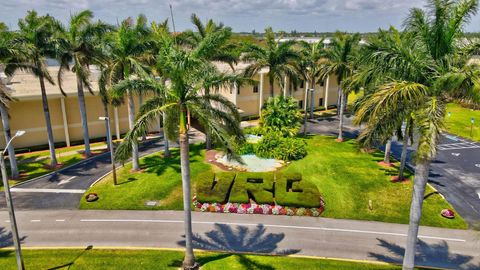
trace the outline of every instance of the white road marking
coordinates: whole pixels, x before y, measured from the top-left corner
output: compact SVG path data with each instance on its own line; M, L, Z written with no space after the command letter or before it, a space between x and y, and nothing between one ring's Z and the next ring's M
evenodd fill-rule
M68 183L77 176L73 176L69 178L64 180L62 180L56 185L62 185Z
M40 220L31 220L31 222L40 222Z
M475 164L475 168L476 167L480 168L480 164Z
M297 229L314 230L331 231L351 233L360 233L367 234L384 235L399 236L406 237L408 234L400 233L383 232L375 231L370 231L350 229L344 229L321 227L293 226L287 225L261 224L266 227L276 228ZM80 222L130 222L153 223L182 223L185 221L179 220L168 220L146 219L81 219ZM193 221L192 224L204 224L211 225L218 224L240 226L258 226L258 224L250 223L241 223L219 222L208 222ZM462 239L419 235L419 238L440 240L449 241L462 242L466 242L466 240Z
M86 190L78 189L44 189L26 188L12 188L11 191L12 192L22 193L20 192L29 193L76 193L81 194L85 193Z
M460 153L451 153L452 155L457 157L460 156Z
M7 223L10 223L10 220L6 220L3 222Z
M54 221L59 222L64 222L66 220L62 219L57 219Z

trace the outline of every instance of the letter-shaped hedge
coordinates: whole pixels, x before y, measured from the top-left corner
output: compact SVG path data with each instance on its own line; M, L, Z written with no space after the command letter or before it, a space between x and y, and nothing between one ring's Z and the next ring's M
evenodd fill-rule
M302 175L298 173L276 173L275 199L277 204L285 206L299 207L312 208L316 208L320 207L320 200L321 196L319 191L316 185L308 181L302 179Z
M273 196L274 198L274 174L270 172L265 173L261 173L241 172L243 173L238 173L231 191L230 196L229 202L242 203L249 203L251 198L256 202L260 204L274 204Z
M214 174L213 172L209 171L197 175L196 179L196 193L198 202L223 203L227 203L230 190L236 174L232 172L222 172Z

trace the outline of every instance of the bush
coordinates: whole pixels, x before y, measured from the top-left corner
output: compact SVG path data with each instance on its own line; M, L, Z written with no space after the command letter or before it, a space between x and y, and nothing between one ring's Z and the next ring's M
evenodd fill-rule
M293 173L295 174L277 174L275 190L275 199L278 204L291 207L297 207L316 208L320 207L320 193L316 185L308 181L302 179L301 174Z
M242 155L247 154L251 154L255 153L255 145L251 143L244 143L236 149L237 154Z
M243 129L243 133L245 134L262 135L263 135L263 129L260 127L256 126L254 127L248 127Z
M270 133L265 134L255 147L255 152L257 156L265 158L273 158L288 161L301 159L306 156L307 152L306 148L306 144L304 140L299 138L283 137L277 133L270 132Z
M263 129L267 132L278 132L285 136L295 136L297 133L301 124L302 116L298 109L298 105L296 100L291 97L278 96L274 98L271 98L266 102L264 107L261 112L260 124Z

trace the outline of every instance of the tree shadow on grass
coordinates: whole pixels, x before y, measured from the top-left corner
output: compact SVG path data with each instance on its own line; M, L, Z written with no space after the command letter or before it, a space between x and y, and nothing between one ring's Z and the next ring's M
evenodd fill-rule
M77 260L82 256L88 251L93 249L93 247L94 246L90 245L83 250L74 258L69 262L65 264L57 266L50 268L48 268L48 270L65 269L69 269L74 265L76 260Z
M145 172L154 173L158 175L162 175L168 168L174 169L177 174L181 172L180 160L180 156L179 149L175 148L176 149L171 149L171 157L166 158L166 157L156 155L145 157L143 161L142 167L145 168ZM190 164L193 164L199 161L191 158L201 155L201 150L203 149L201 145L190 145L189 152L190 160Z
M278 245L284 238L286 234L280 233L267 233L265 227L261 224L257 225L253 230L245 226L238 226L234 227L226 224L214 224L215 229L206 233L204 237L197 234L193 235L193 248L212 251L219 251L233 253L253 253L283 255L297 254L300 250L296 249L278 250ZM239 258L240 264L248 269L274 269L271 267L252 260L243 254L236 254ZM203 264L228 257L234 254L220 254L199 259L199 263ZM183 240L178 242L178 245L185 246L185 241ZM176 265L177 261L172 264Z
M480 264L475 265L469 262L474 258L471 256L451 253L447 242L443 241L435 244L429 244L419 239L417 243L417 253L415 257L415 264L417 265L453 269L471 270L480 269ZM368 256L378 260L391 263L395 263L402 264L405 250L406 249L396 244L377 238L379 242L378 246L385 248L388 252L383 254L370 252Z

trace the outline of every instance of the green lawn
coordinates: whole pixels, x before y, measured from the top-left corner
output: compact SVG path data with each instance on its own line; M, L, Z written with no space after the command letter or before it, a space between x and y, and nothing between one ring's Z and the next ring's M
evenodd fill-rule
M376 163L384 157L381 153L372 154L362 153L354 141L348 141L344 143L336 143L333 137L315 136L308 139L308 156L300 161L293 161L284 171L289 172L298 172L302 174L303 178L316 184L324 198L326 203L326 211L321 215L326 217L365 220L371 220L395 223L408 223L408 215L410 203L412 183L393 183L389 181L391 176L396 174L397 169L384 169ZM143 173L130 173L130 165L119 171L120 185L113 187L111 176L106 178L86 192L96 192L100 198L97 202L88 203L83 200L79 206L83 209L159 209L182 210L181 182L178 151L174 150L172 154L173 158L164 160L160 154L152 155L141 159L142 168L146 168ZM461 217L450 220L440 217L440 210L452 207L438 194L428 188L424 205L422 224L426 225L451 228L467 228L466 224ZM204 152L201 145L191 146L191 175L210 169L210 165L204 163ZM144 206L145 200L161 200L161 205L154 208ZM371 199L373 210L368 208Z
M152 269L179 269L184 254L180 251L140 250L105 250L91 249L89 250L24 250L24 258L26 269L113 269L117 270ZM272 269L280 270L299 269L350 270L401 269L401 267L394 265L352 262L326 259L300 258L279 256L237 255L224 253L202 252L196 252L197 260L202 266L202 270L236 270L245 269L252 270L256 269L268 270ZM0 250L0 269L7 270L12 270L16 269L14 252L7 250Z
M480 110L474 110L467 108L463 107L458 104L450 103L447 107L446 125L447 131L453 134L472 139L480 142ZM475 122L473 126L472 134L473 136L470 135L471 123L471 117L475 118ZM451 113L451 116L448 116L448 113Z

